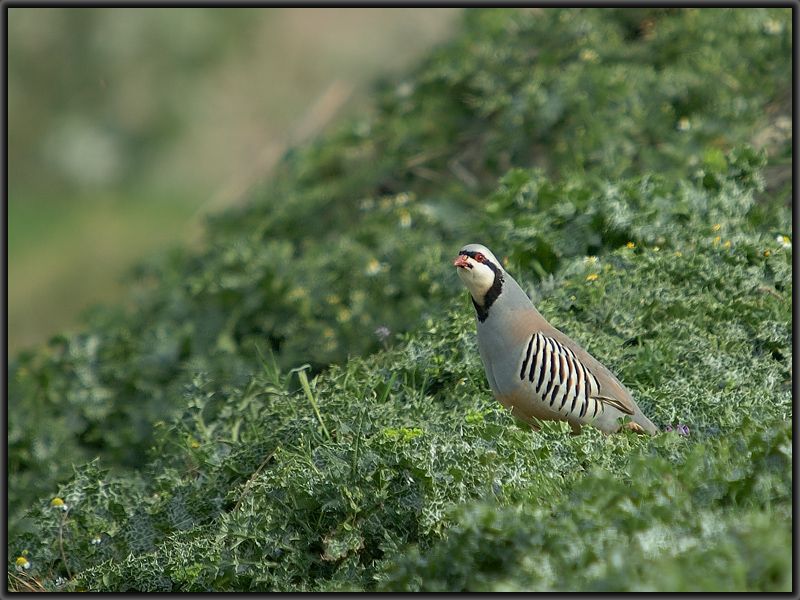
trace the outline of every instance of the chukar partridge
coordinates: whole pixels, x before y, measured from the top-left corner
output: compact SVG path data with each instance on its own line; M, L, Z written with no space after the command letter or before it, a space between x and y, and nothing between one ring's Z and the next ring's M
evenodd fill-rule
M480 244L469 244L462 248L453 264L471 296L477 315L478 346L489 384L496 399L518 417L535 426L535 419L568 421L576 434L583 425L592 425L608 434L621 428L620 417L628 416L627 427L637 432L655 434L659 430L641 411L626 388L611 372L574 341L546 321L519 285L505 270L490 250Z

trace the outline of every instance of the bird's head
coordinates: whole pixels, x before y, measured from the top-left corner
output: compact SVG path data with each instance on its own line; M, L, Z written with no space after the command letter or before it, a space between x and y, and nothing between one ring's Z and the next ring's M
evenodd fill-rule
M491 251L483 245L477 244L468 244L461 249L453 264L457 269L458 275L469 291L476 306L488 310L489 306L499 295L502 289L504 271L500 263Z

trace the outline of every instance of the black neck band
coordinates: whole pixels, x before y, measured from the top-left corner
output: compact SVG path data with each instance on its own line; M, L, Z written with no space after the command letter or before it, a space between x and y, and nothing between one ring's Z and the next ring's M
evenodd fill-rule
M488 289L483 299L483 303L481 305L472 298L473 304L476 310L478 320L483 323L488 316L490 308L499 296L502 291L503 281L503 276L502 271L489 261L483 263L490 267L493 271L495 276L492 286Z

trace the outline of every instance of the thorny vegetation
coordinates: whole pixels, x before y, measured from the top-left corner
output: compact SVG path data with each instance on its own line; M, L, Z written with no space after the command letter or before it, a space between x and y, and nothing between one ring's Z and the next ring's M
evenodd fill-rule
M48 345L17 357L10 365L9 442L9 585L16 589L163 590L785 590L791 589L791 220L789 211L791 139L783 120L790 104L792 17L788 9L467 10L462 31L401 81L380 83L374 112L285 157L278 175L263 184L246 207L214 218L203 253L176 252L136 271L134 308L98 308L82 333L54 337ZM513 420L490 397L476 350L472 311L447 259L469 240L492 247L547 317L616 371L657 425L674 429L654 438L585 432L573 438L561 424L547 424L536 434Z

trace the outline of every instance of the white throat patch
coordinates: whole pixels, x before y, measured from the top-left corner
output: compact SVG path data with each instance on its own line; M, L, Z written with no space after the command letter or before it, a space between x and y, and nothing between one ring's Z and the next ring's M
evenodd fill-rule
M458 269L458 275L469 291L473 298L477 303L482 304L488 291L494 283L495 273L489 266L470 259L473 268L462 268Z

